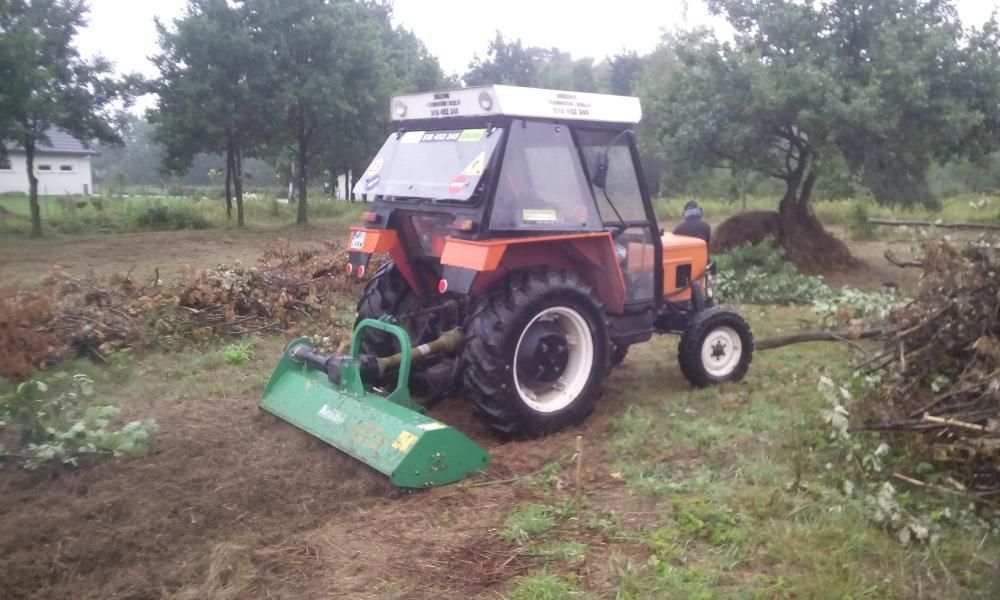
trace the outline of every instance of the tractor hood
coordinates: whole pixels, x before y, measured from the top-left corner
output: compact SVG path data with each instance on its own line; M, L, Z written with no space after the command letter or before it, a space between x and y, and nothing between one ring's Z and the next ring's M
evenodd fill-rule
M488 128L398 132L390 135L354 188L354 193L397 198L418 198L459 201L468 201L474 194L484 173L493 161L495 151L504 134L502 128Z

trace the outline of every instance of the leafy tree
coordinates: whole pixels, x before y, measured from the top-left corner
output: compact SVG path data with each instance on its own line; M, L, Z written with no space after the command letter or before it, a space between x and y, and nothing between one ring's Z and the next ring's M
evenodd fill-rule
M290 147L294 159L298 192L297 223L304 224L308 222L307 191L312 172L342 161L356 161L358 146L353 139L370 140L370 127L385 113L394 79L382 39L382 29L370 6L347 0L298 0L294 2L275 0L246 0L254 46L270 49L268 59L256 66L261 77L256 81L270 92L269 109L274 118L269 140L276 153Z
M520 39L508 42L498 30L495 37L490 43L486 58L475 57L464 77L465 83L470 86L500 84L523 86L533 86L538 79L538 73L542 50L537 48L525 48Z
M39 145L49 143L47 132L54 127L63 129L84 142L98 141L113 143L121 141L115 126L118 110L129 99L137 81L133 76L122 82L112 76L112 65L103 58L84 60L72 43L79 29L86 23L87 6L82 0L0 0L0 77L3 83L0 89L0 140L6 140L25 152L27 164L32 238L41 236L42 228L38 194L38 180L34 170L34 160Z
M817 179L843 163L871 181L879 178L872 166L921 177L930 157L987 149L996 144L995 107L1000 96L987 71L998 68L994 34L973 35L971 44L946 0L806 0L713 0L709 3L714 13L724 16L735 31L733 42L722 42L705 30L685 33L664 48L679 65L662 80L645 79L642 89L650 125L667 161L689 159L703 165L765 174L781 181L786 189L779 204L780 239L793 261L817 266L841 266L855 262L843 244L828 234L812 213L810 204Z
M627 96L632 95L633 91L633 85L639 78L645 64L645 59L634 51L627 51L609 58L610 72L610 93Z
M187 172L198 152L217 152L225 154L227 209L231 217L231 191L235 192L238 226L244 226L243 189L243 160L248 148L252 150L263 141L254 134L262 129L261 122L265 117L263 99L254 96L250 78L260 62L267 59L266 49L252 43L246 9L225 0L189 0L185 15L171 29L157 22L161 53L153 58L161 77L153 88L159 98L157 107L147 115L155 127L155 139L165 148L165 168L174 173Z

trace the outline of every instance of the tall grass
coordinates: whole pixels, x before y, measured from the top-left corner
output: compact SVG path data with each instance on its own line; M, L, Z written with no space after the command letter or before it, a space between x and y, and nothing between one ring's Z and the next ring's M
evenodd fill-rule
M227 228L236 226L235 206L232 219L227 219L224 199L213 197L132 196L124 197L44 197L39 199L44 231L65 235L127 232L160 230ZM248 226L295 223L297 205L280 203L274 196L252 193L245 196L245 216ZM0 234L27 235L30 230L28 197L21 195L0 196L0 206L8 212L0 221ZM318 220L353 220L359 216L365 204L334 200L315 193L309 200L309 217Z
M868 199L848 198L833 200L818 200L813 202L813 210L823 223L829 226L844 226L856 219L860 208L871 218L905 219L980 222L995 222L1000 220L1000 197L980 195L962 195L943 200L940 210L930 210L923 206L907 207L898 206L894 207L882 206ZM697 201L702 208L707 218L713 221L720 221L742 211L743 205L738 201L687 196L654 199L654 208L659 220L679 220L685 204L691 200ZM777 211L779 197L747 197L746 211Z

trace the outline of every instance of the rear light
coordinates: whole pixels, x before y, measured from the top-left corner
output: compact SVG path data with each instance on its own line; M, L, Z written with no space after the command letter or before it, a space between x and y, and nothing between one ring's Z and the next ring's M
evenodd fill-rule
M373 212L366 212L368 211L362 213L362 219L365 223L372 224L377 224L380 220L381 216L377 213Z
M352 263L347 263L345 270L346 274L349 276L353 273L354 267Z
M364 265L359 265L357 268L357 277L361 279L364 275L366 270Z
M463 232L472 232L476 229L476 224L473 220L469 219L456 219L452 224L452 229Z
M440 294L442 294L446 293L448 288L448 284L447 280L443 278L439 280L438 286L438 290Z

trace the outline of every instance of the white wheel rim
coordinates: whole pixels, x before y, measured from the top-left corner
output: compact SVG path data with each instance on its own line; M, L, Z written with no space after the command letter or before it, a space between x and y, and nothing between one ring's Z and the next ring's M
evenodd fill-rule
M737 332L729 327L719 327L709 332L702 344L701 351L701 358L703 367L710 376L721 379L729 376L735 371L741 360L743 351L741 339Z
M546 309L537 314L522 331L517 343L513 359L513 369L515 387L522 401L534 410L543 413L551 413L566 408L581 394L590 376L594 360L594 348L593 335L585 318L574 309L562 306L554 306ZM516 367L526 333L538 321L552 321L560 326L567 341L568 360L561 376L544 389L533 389L520 381Z

